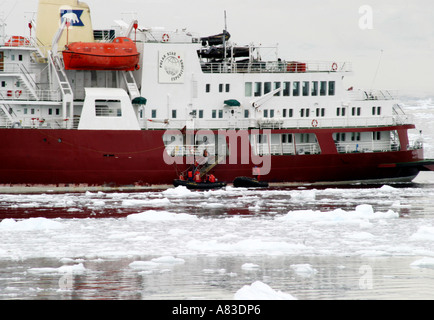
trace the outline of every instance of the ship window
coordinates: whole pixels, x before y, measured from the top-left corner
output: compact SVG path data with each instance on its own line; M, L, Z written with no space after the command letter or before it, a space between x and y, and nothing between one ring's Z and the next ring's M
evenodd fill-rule
M334 96L335 94L335 81L329 81L329 94L330 96Z
M245 96L247 97L251 97L252 95L252 82L246 82L245 85Z
M282 115L285 119L287 116L287 109L283 109Z
M15 61L15 55L11 55L11 61Z
M223 118L223 110L219 110L219 118Z
M380 106L376 107L374 107L376 106L372 107L372 115L381 115L381 108Z
M300 94L300 82L293 82L293 96L299 96Z
M206 92L209 93L210 91L210 84L206 84Z
M353 132L352 135L351 140L354 141L360 141L361 137L361 136L360 132Z
M290 96L290 82L284 82L283 89L283 96Z
M212 117L213 119L217 118L217 110L212 110Z
M56 115L60 115L60 108L56 108Z
M381 132L373 132L373 140L377 140L377 141L381 140Z
M53 112L52 108L49 108L48 111L48 115L52 115L52 110Z
M281 82L274 82L274 90L281 88ZM274 96L280 96L280 91L276 93L275 92Z
M288 115L289 117L293 117L293 109L291 108L292 109L288 109Z
M309 82L305 81L304 80L302 89L303 95L304 96L309 96Z
M282 143L292 143L292 134L282 134Z
M28 109L26 108L24 108L24 114L28 114Z
M219 92L223 92L223 84L219 84Z
M303 117L304 117L304 111L303 107L300 111L300 116Z
M199 110L199 118L203 118L204 111L203 110Z
M267 93L271 92L271 82L265 82L264 85L264 94L269 94Z
M177 118L177 110L172 110L172 117L173 119Z
M121 101L119 100L95 100L95 108L96 116L103 117L120 117L122 116L121 105Z
M266 109L264 110L263 111L263 116L264 118L268 118L268 110Z
M312 83L312 88L311 95L313 96L317 96L318 94L318 83L319 82L315 81L313 82Z
M19 61L23 61L23 55L19 55Z
M226 86L226 92L230 92L230 84L226 84L225 88Z
M249 118L249 110L244 110L244 118Z
M270 112L270 118L274 118L274 109L271 109Z
M262 83L260 82L255 82L255 86L254 95L256 97L258 97L262 95Z
M151 118L156 118L157 116L157 111L158 110L154 109L152 110L151 111Z
M2 81L1 84L2 87L6 87L7 84L6 81Z
M345 113L345 109L343 106L342 108L338 107L336 110L336 115L339 116L345 116L346 112Z
M320 84L320 94L321 96L325 96L326 95L326 91L327 83L326 81L321 81Z

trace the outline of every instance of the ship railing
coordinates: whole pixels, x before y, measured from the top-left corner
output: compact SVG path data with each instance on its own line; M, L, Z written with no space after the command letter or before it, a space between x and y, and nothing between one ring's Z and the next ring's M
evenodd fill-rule
M37 98L29 93L24 86L13 90L0 90L0 95L2 98L2 100L9 101L53 101L57 102L61 101L61 93L57 90L45 90L39 89L35 91Z
M293 128L297 129L302 128L331 128L354 127L360 127L383 126L405 124L403 123L398 123L396 118L393 116L380 116L376 117L353 117L331 118L311 117L302 119L280 118L275 118L274 123L279 123L279 126L273 129ZM270 120L258 119L258 125L262 128L271 128L268 124ZM260 125L263 123L267 124L264 126Z
M205 144L193 145L186 145L168 144L165 148L167 154L173 157L178 156L185 156L204 157L209 156L217 154L215 153L216 149L214 145ZM205 154L205 150L207 151Z
M257 143L256 145L252 146L254 151L256 155L296 155L294 154L303 155L316 154L320 154L321 152L320 148L317 142L311 143L269 143L271 144L265 143Z
M278 61L253 61L217 62L219 63L201 61L201 68L204 73L296 73L319 72L352 72L352 64L349 62L341 62L319 61L310 62Z
M396 100L398 95L398 90L360 90L352 91L354 90L350 90L348 91L347 91L349 99L355 101L387 100Z
M312 116L300 119L290 118L263 118L255 119L251 118L235 119L229 119L225 118L217 119L195 119L194 124L195 128L218 130L219 129L246 129L250 128L271 129L306 129L329 128L342 128L349 127L354 128L390 126L409 124L413 123L411 116L400 116L393 115L389 116L375 116L369 117L351 116L330 118L314 117ZM154 119L141 119L140 123L142 128L147 129L176 129L180 130L186 126L187 121L179 119L158 120Z
M384 152L399 151L400 149L399 144L392 141L376 141L372 140L367 142L358 142L351 141L353 142L340 142L336 141L336 146L338 153L357 153Z
M64 119L56 118L50 119L46 119L41 116L35 114L30 117L27 117L14 122L13 123L9 121L4 121L7 119L0 117L0 127L13 128L41 129L60 129L64 128Z

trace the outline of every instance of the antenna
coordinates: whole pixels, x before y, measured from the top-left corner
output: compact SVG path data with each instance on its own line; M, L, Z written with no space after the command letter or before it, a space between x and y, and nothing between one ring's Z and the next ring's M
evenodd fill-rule
M227 25L227 19L226 10L224 10L224 24L225 24L223 32L223 52L224 54L223 59L226 63L227 52L226 54L226 41Z
M381 50L379 61L377 67L372 83L371 87L371 91L373 90L374 84L377 76L381 61L383 53L383 50Z

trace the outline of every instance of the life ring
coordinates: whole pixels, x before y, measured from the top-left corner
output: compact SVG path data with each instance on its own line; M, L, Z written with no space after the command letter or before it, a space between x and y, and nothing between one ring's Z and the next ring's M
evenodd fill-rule
M318 126L318 122L315 118L313 121L312 119L312 127L317 127Z
M164 42L168 42L170 37L169 36L169 35L165 33L164 35L163 33L162 40Z
M15 97L18 98L21 96L22 92L22 90L16 90L15 93Z
M332 65L332 70L335 71L339 68L338 67L337 63L334 62Z

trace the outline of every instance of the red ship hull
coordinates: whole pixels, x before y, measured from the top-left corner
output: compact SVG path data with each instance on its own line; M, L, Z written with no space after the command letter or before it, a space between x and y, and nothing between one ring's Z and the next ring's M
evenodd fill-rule
M165 147L162 138L164 131L146 131L76 130L0 129L0 153L2 157L0 161L0 185L84 185L88 186L169 185L178 177L179 172L187 169L188 165L167 165L163 157ZM422 168L417 162L423 160L422 149L387 152L342 154L330 152L316 155L283 155L271 157L271 170L268 175L261 177L264 181L280 183L285 182L326 182L398 179L411 181ZM232 182L237 176L251 176L253 164L241 164L241 158L237 164L219 164L213 170L219 181Z

